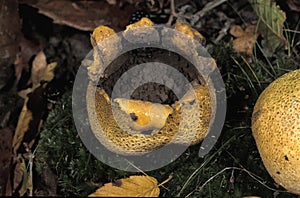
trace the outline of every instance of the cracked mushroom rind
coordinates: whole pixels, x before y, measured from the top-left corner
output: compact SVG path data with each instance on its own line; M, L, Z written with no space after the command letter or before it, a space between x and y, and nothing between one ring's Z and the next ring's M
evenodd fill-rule
M207 135L211 120L215 111L214 107L215 101L210 98L215 98L215 94L209 90L214 88L209 78L209 74L213 73L217 68L214 60L208 56L199 56L203 51L198 52L195 46L198 46L193 39L199 38L199 34L187 25L179 21L175 26L175 30L182 32L178 34L167 29L155 29L152 22L147 18L143 18L142 20L134 24L128 26L120 38L108 28L101 26L95 29L104 32L104 37L100 35L100 43L98 43L96 38L97 34L92 34L92 41L97 41L92 45L96 48L94 55L95 62L88 68L88 73L91 81L88 86L87 95L87 109L91 128L96 137L105 147L114 152L125 155L137 155L149 152L159 148L169 143L172 143L185 145L196 144L203 140ZM201 85L194 84L193 86L195 95L188 92L182 99L172 104L173 112L168 116L164 126L159 129L153 129L150 135L146 135L129 127L133 117L121 109L117 102L111 101L104 89L95 87L98 81L97 77L105 77L103 65L98 63L107 62L106 57L112 57L122 45L120 41L132 42L128 39L128 35L132 34L136 35L136 40L143 42L143 38L148 33L142 28L141 29L135 27L144 27L145 25L148 30L153 32L151 39L157 43L161 42L174 47L185 54L191 55L205 76L199 77ZM112 35L116 37L108 44L113 43L116 48L108 48L112 50L103 52L101 45L104 46L105 38ZM162 41L157 40L159 33L162 37ZM133 28L139 29L136 33ZM186 34L187 30L190 34ZM188 44L184 43L188 40ZM104 50L109 49L104 47ZM207 85L205 81L209 82Z
M175 109L173 113L168 116L165 126L160 129L153 129L151 135L146 135L129 127L132 120L120 107L117 103L107 99L109 97L103 89L97 88L90 84L89 83L87 95L87 107L91 128L96 137L105 147L114 152L125 155L137 155L152 151L161 147L171 142L173 143L187 145L196 144L203 140L207 134L211 116L211 110L209 92L208 87L199 85L198 87L194 87L197 102L184 102L178 101L173 105L178 106L180 102L180 108ZM183 117L188 118L189 119L180 119Z

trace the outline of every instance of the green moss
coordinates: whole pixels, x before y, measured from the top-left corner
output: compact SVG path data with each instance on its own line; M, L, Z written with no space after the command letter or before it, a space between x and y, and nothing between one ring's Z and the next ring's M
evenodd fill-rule
M41 138L36 150L37 169L41 175L41 162L46 161L58 178L58 194L66 196L74 195L81 196L86 196L104 183L128 175L124 172L116 170L104 164L98 160L86 149L77 133L73 120L71 107L72 103L71 92L67 92L60 101L56 104L54 109L50 113L48 118L41 133Z

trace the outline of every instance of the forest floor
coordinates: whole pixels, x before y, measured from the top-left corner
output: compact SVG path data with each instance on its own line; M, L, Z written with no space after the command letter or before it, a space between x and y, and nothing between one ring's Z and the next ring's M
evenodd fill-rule
M1 128L8 124L13 133L16 129L25 98L27 103L25 105L32 115L23 130L23 138L19 144L13 141L14 160L10 165L10 178L14 179L6 184L6 194L9 190L13 195L32 195L88 196L105 183L130 176L147 174L162 182L172 175L172 179L160 188L160 197L242 197L247 196L270 197L296 197L277 184L268 173L263 164L252 135L251 126L252 111L259 94L274 80L285 73L300 68L299 12L300 8L296 1L276 1L280 8L286 14L283 35L287 43L278 46L275 50L267 47L261 34L257 34L257 39L247 52L234 46L234 42L240 42L241 46L251 43L255 33L248 35L243 31L239 36L231 29L235 24L244 30L257 24L258 17L247 0L235 1L199 1L193 0L175 1L174 19L170 21L170 1L159 0L155 1L116 1L101 3L102 9L95 9L90 1L69 1L71 7L66 4L62 13L62 5L48 2L40 3L28 0L21 0L19 6L22 37L20 41L22 58L21 63L15 62L15 67L22 67L19 77L14 76L0 92L1 108L0 120ZM225 83L227 99L227 113L222 132L215 146L204 158L198 158L199 145L190 146L178 159L164 167L143 173L132 173L112 168L95 158L85 147L77 133L72 114L72 90L77 71L82 61L91 50L90 36L95 24L91 20L109 24L117 31L124 30L127 25L138 20L139 15L149 17L155 24L173 24L178 19L185 21L204 36L206 41L205 48L215 60ZM38 68L37 62L38 52L45 54L47 64L56 62L53 80L49 82L41 82L40 86L31 92L21 92L33 86L35 80L39 74L32 71ZM135 98L167 103L176 99L165 98L171 93L166 89L158 98L149 96L143 98L143 94L136 94ZM140 54L129 54L129 56L143 57L142 62L147 62L152 57L163 57L165 52L150 51ZM172 65L178 65L178 57L165 60ZM10 112L9 121L5 121L4 112ZM71 11L75 8L80 10L79 14ZM162 88L155 85L153 89ZM119 12L115 14L107 14L111 12ZM179 61L183 66L187 63ZM101 21L101 16L105 21Z

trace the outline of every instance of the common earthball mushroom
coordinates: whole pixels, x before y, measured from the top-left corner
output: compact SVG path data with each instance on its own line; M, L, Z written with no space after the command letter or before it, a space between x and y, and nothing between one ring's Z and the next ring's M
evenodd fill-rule
M276 182L291 192L300 195L300 70L295 70L284 75L278 78L265 89L259 97L254 108L252 119L252 131L260 154L263 162L267 170Z

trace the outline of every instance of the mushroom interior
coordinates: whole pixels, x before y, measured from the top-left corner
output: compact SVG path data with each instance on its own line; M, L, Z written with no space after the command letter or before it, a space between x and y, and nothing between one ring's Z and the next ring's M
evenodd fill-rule
M120 56L107 67L104 72L105 77L99 80L98 87L103 88L108 95L112 100L118 96L129 95L128 99L147 101L156 103L172 105L182 97L188 90L187 82L198 82L199 85L204 82L203 78L198 73L197 69L188 61L178 54L158 48L144 48L140 49L136 49L128 52ZM178 73L184 76L174 75L164 76L156 76L157 80L166 77L163 81L163 83L158 83L150 80L150 82L144 82L149 80L149 73L154 75L150 77L154 79L157 74L157 68L151 68L151 66L145 66L142 71L130 72L136 66L145 64L153 63L159 66L161 64L166 66L170 66L178 71ZM115 86L117 82L127 71L128 76L119 84L122 86ZM185 80L180 80L183 76ZM173 93L175 89L177 93ZM129 92L131 94L124 94ZM160 68L164 71L164 68ZM168 75L168 71L166 71L167 75Z
M100 80L97 88L90 82L87 98L87 106L91 128L96 137L105 147L114 152L126 155L135 155L154 150L159 148L169 143L179 144L184 145L197 144L206 136L211 116L211 107L208 86L195 81L203 82L201 78L197 75L196 69L187 61L178 55L158 49L140 49L121 56L109 65L103 75L108 77ZM169 83L169 88L157 83L141 83L144 77L142 73L131 76L127 80L142 84L135 89L130 86L130 82L124 81L119 88L119 90L115 90L115 86L120 78L136 65L149 62L158 62L167 64L173 68L178 70L180 75L185 76L183 80L176 83ZM128 99L136 101L144 101L144 103L150 103L151 108L154 102L166 107L167 116L159 111L160 116L164 115L165 120L153 123L152 115L150 118L151 123L141 130L136 130L135 124L141 117L129 114L122 110L120 103L115 102L117 98L111 97L115 91L120 93L128 91L129 89L132 93ZM176 89L181 91L179 99L171 89ZM186 86L186 82L190 82L194 89L194 94L190 87ZM144 109L137 106L137 111L145 112ZM174 81L177 78L175 74ZM155 128L152 126L160 126ZM172 81L172 78L167 78ZM167 75L162 72L158 72Z

